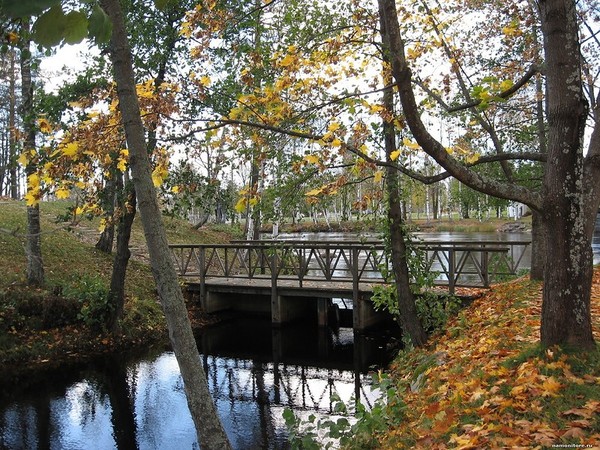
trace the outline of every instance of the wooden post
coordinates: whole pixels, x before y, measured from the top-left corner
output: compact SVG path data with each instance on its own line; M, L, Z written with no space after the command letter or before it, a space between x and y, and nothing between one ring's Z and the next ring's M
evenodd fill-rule
M206 264L206 251L205 247L201 246L198 249L198 260L200 284L200 302L202 309L207 310L207 303L206 280L207 269Z
M363 301L360 297L359 292L358 263L358 248L353 247L351 252L352 258L352 263L351 268L352 274L353 296L353 326L355 330L363 330Z
M483 283L485 288L488 288L490 284L489 278L489 253L485 247L485 244L481 252L481 269L483 277Z
M281 310L281 299L278 294L277 281L278 275L278 271L277 252L273 250L271 257L271 308L272 324L281 324L281 319L282 315Z
M449 268L448 267L449 273L449 279L448 281L449 291L450 295L455 293L455 271L456 257L454 248L449 248L448 252Z

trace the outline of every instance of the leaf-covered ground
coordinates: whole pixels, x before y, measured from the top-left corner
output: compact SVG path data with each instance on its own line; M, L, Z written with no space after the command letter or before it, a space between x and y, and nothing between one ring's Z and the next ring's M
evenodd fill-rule
M471 305L450 322L445 333L434 338L430 348L404 353L392 366L392 377L398 380L401 406L394 406L403 417L399 424L378 438L381 448L419 448L434 449L457 448L546 448L568 444L600 449L600 351L583 354L565 352L558 348L543 350L538 346L541 303L541 285L524 279L516 281L499 285ZM600 268L595 268L592 301L593 330L596 341L600 343Z

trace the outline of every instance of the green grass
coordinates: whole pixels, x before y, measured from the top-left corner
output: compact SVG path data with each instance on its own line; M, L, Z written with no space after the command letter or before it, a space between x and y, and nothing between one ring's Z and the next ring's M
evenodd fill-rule
M60 364L66 359L89 357L101 352L119 351L127 347L146 345L154 340L166 338L164 317L157 298L154 281L145 256L145 243L139 217L135 219L130 245L133 255L128 267L126 283L126 298L122 336L108 336L85 325L83 304L88 290L101 292L109 286L112 269L113 256L96 250L94 246L98 236L98 218L91 221L84 219L77 223L63 222L57 218L65 216L69 203L64 201L42 202L40 208L42 235L42 254L46 279L43 288L32 289L26 286L26 259L25 255L26 209L24 202L2 199L0 205L0 317L0 374L42 364ZM237 235L222 225L195 230L185 221L165 217L164 222L169 243L222 243Z

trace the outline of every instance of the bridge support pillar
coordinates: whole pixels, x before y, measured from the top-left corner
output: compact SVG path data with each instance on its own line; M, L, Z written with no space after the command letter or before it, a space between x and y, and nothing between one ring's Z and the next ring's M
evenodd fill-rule
M317 307L318 327L326 327L328 324L328 312L330 300L326 298L317 298Z
M205 312L209 314L229 309L232 307L230 295L216 292L212 292L208 291L201 300L201 304L202 308Z
M358 295L353 301L353 326L355 331L362 331L379 323L386 321L390 317L384 312L375 310L369 297L364 295Z
M279 325L292 321L299 318L306 317L310 312L312 308L311 307L312 302L306 300L306 298L277 295L271 297L271 314L272 324Z

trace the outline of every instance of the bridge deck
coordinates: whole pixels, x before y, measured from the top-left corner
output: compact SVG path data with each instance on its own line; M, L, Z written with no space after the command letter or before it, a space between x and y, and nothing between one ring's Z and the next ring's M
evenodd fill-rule
M297 279L278 277L277 282L277 294L282 295L287 295L301 297L329 297L352 298L354 290L352 280L338 280L334 281L320 280L309 280L305 279L301 281ZM272 295L272 281L270 277L255 277L251 279L234 277L223 278L219 277L207 277L205 281L206 289L212 292L265 295ZM382 283L374 282L359 282L358 289L359 294L373 294L373 287ZM190 280L186 284L189 290L196 291L201 291L201 283Z

